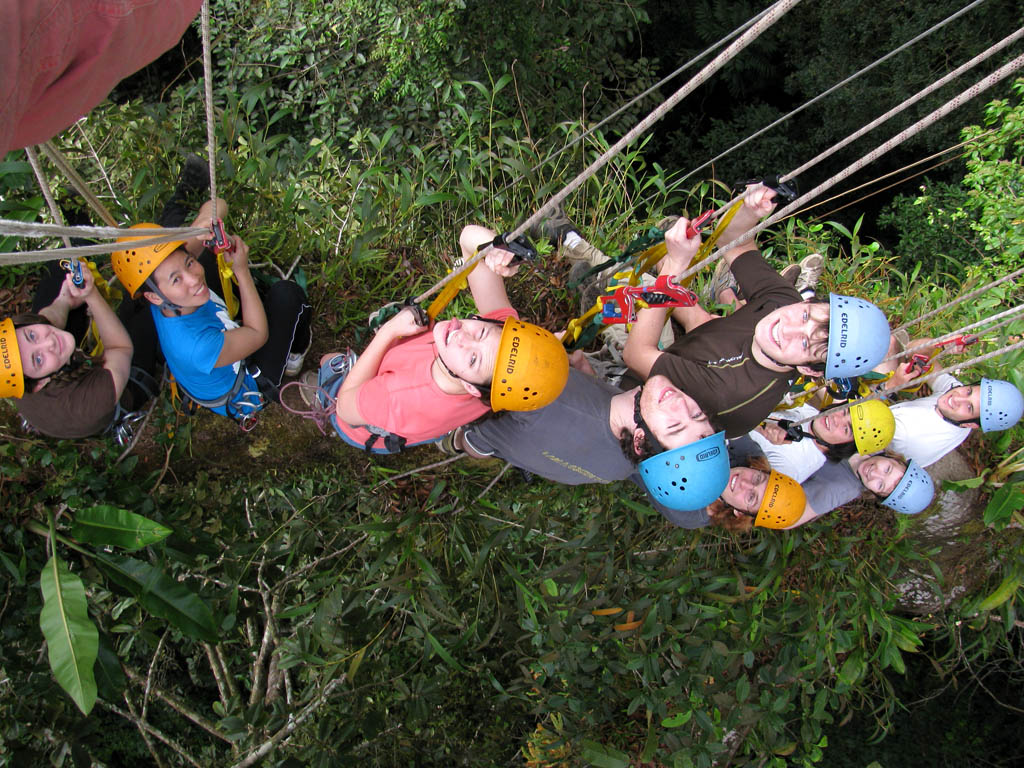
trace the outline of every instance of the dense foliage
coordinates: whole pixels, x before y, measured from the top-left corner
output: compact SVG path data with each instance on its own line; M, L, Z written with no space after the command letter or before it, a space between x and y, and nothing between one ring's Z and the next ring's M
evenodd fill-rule
M946 566L916 538L921 524L861 503L803 530L743 535L673 529L644 503L638 489L529 484L494 463L460 462L403 475L440 457L427 448L386 460L360 455L273 407L251 435L208 413L186 418L164 397L134 451L124 456L107 440L50 443L22 432L10 408L3 405L0 645L0 765L243 765L492 765L838 765L830 751L855 716L857 740L884 736L912 695L900 675L927 666L973 690L979 664L1004 670L1002 701L1020 700L1018 609L1024 569L1018 528L1024 476L1010 451L1022 441L1020 429L970 444L986 498L968 531L974 558ZM594 99L599 114L650 79L653 56L637 49L641 30L662 58L680 51L644 22L679 12L657 3L495 3L446 1L225 3L216 14L218 183L232 205L231 227L244 234L267 274L293 272L308 285L317 310L315 353L359 342L368 312L431 283L447 269L458 227L469 220L509 229L608 146L604 133L581 137L581 103ZM864 222L790 218L765 239L766 251L778 266L818 250L831 257L824 283L875 299L896 323L912 319L1021 262L1022 116L1018 92L962 118L970 144L962 179L943 182L940 216L930 189L893 204L890 223L903 237L895 250L863 235ZM58 141L122 221L151 219L174 182L183 149L206 142L201 89L185 81L160 102L105 104ZM622 153L568 202L569 211L592 241L613 253L664 212L703 210L727 194L718 184L687 182L663 168L665 134ZM554 259L511 285L515 304L547 326L563 325L575 307L564 264ZM852 46L843 31L876 36L885 19L858 15L814 39L825 57L802 77L826 80ZM13 153L0 168L3 216L34 218L41 209L27 166ZM898 606L897 584L911 571L928 575L936 592L961 594L945 614L919 615ZM1013 285L935 316L920 332L947 331L1021 301ZM825 140L803 121L804 143L758 143L741 168L803 160ZM696 6L701 45L739 24L753 9ZM65 590L78 636L62 650L42 602ZM763 40L773 67L809 35L806 17ZM24 306L33 268L5 269L1 284L12 305ZM756 68L746 59L720 83L743 101ZM995 3L984 24L960 25L956 45L967 50L1006 9ZM847 106L825 119L831 137L859 124L861 115ZM1019 353L978 370L1023 380ZM749 119L747 112L704 140L716 152ZM921 5L892 27L892 40L914 19L949 13ZM1024 327L1020 320L986 337L990 349ZM928 259L910 249L918 237L949 257ZM803 13L837 17L849 10L833 5ZM55 679L47 653L71 662ZM677 158L694 150L675 135ZM924 81L930 58L907 82Z

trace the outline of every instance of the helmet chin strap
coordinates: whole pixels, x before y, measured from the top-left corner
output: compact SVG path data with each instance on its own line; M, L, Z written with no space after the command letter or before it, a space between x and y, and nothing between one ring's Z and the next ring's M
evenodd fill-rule
M476 388L481 394L481 399L489 401L491 388L491 384L479 384L470 382L457 374L447 365L437 350L435 343L436 358L441 364L446 373L456 380L464 382Z
M168 299L151 278L147 278L145 282L146 287L154 292L162 300L161 310L167 309L176 316L181 316L183 308Z
M969 419L957 420L951 419L940 413L940 416L948 423L955 426L963 428L967 425L980 425L980 419Z

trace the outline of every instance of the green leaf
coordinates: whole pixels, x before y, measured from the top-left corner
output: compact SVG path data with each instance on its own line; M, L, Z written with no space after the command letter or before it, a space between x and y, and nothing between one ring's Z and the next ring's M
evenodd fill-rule
M861 677L864 673L866 666L862 654L857 651L848 657L841 668L838 676L840 681L851 686L855 684Z
M628 768L630 764L630 757L624 753L593 741L585 740L581 743L583 747L583 759L598 768Z
M1018 484L1008 484L1000 488L994 493L985 510L983 518L986 525L1008 521L1014 513L1024 507L1024 492Z
M98 552L93 555L101 567L113 581L138 598L140 604L152 614L164 619L190 637L209 642L218 642L218 626L208 606L184 584L174 580L149 564L129 557Z
M675 728L686 724L692 718L692 713L691 709L686 711L680 712L670 717L663 719L661 723L663 727L670 728Z
M1020 586L1022 581L1020 575L1015 575L1005 578L998 588L982 601L978 607L978 611L985 611L992 610L1001 605L1012 597Z
M983 473L981 476L964 480L947 480L943 482L943 490L958 490L978 488L983 484L987 475Z
M98 653L94 667L94 674L99 694L105 701L119 701L126 686L126 679L115 651L107 634L101 631L99 634Z
M428 631L424 630L424 634L434 649L443 660L450 666L460 672L466 671L448 652L434 636Z
M97 506L77 513L71 529L72 536L79 541L101 546L113 545L133 552L162 540L171 534L172 530L154 521L126 510L110 506Z
M66 564L55 554L47 562L41 574L40 583L44 604L40 614L40 627L47 642L49 662L57 681L84 714L89 714L95 703L97 692L93 669L98 654L98 630L89 618L84 585L79 577L71 573Z

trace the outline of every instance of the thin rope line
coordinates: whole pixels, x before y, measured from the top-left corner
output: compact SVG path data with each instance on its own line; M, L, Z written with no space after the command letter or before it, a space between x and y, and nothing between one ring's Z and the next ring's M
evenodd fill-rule
M79 235L104 239L124 237L129 229L116 227L80 226L68 226L35 222L0 219L0 234L31 238L57 237L65 235L73 237ZM191 227L167 228L154 227L131 229L131 235L155 237L159 235L173 235L179 239L183 237L192 237L207 230Z
M10 252L0 253L0 265L5 266L43 262L56 259L107 254L124 248L124 244L112 243L47 250L40 250L25 252ZM173 241L177 239L184 239L182 235L176 235L172 234L133 241L133 247L141 248ZM209 232L203 229L193 229L190 238Z
M862 69L819 94L787 114L749 136L725 151L683 176L680 181L684 180L707 167L766 132L806 109L815 103L868 72L892 57L900 53L931 34L987 0L975 0L973 2L922 33L893 50Z
M118 223L109 211L91 190L88 185L51 141L47 141L39 146L55 166L60 170L76 190L87 202L104 222L112 227L117 227Z
M216 158L215 129L213 119L212 63L209 22L209 0L203 0L201 12L201 23L203 52L202 52L204 75L204 91L206 114L207 143L210 189L212 208L212 215L213 219L218 219L217 202L217 189L215 168Z
M729 250L753 238L768 227L776 223L828 188L848 177L939 120L1024 66L1024 54L1001 67L956 96L931 113L894 136L852 164L765 219L731 242L721 247L716 252L677 276L676 280L682 280L720 259Z
M939 376L948 372L970 367L1015 350L1024 348L1024 340L955 365L940 369L923 377L916 378L899 387L887 391L883 394L877 392L867 397L839 405L820 412L816 415L793 422L791 426L800 426L822 415L843 412L858 404L873 400L881 400L890 395L908 388L917 387L922 384L931 382Z
M955 299L910 321L906 322L893 331L894 332L907 329L941 312L958 304L971 299L986 292L999 285L1022 275L1024 275L1024 268L1021 268L1009 274L985 285L965 295Z
M31 146L26 146L25 151L36 178L37 182L50 211L52 217L58 225L64 226L65 222L63 216L54 199L48 181L40 164L37 152L35 148ZM70 248L71 244L68 236L64 235L62 238L66 248Z
M492 199L516 185L545 166L553 162L560 156L595 133L612 120L637 103L678 76L698 62L747 29L767 13L770 7L752 17L682 65L674 71L630 100L562 147L549 155L543 160L490 195ZM465 215L460 221L465 221L482 209L481 204Z
M756 23L692 78L633 128L529 217L510 234L511 239L517 237L544 218L544 211L555 207L605 165L625 147L646 131L684 98L723 66L800 1L798 0L778 0ZM478 263L490 249L488 245L463 264L463 269L453 271L414 300L420 304L449 282L464 273L466 268Z
M885 358L880 364L901 358L932 347L936 345L975 329L997 321L1006 320L991 328L987 328L982 332L987 333L1015 319L1013 316L1024 310L1024 303L1012 308L967 325L957 330L945 333L928 343L921 344Z
M996 53L1024 37L1024 26L1013 33L928 86L831 147L815 158L794 170L782 178L787 180L797 176L851 143L927 96Z

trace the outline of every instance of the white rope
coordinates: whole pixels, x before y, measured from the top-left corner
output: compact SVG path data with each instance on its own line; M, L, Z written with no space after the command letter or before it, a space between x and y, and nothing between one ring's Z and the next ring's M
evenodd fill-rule
M1024 303L958 329L941 335L930 342L921 344L904 350L886 358L880 364L901 358L933 347L940 343L953 339L970 331L994 323L998 324L990 328L986 328L983 332L988 333L1014 320L1016 315L1024 311Z
M1001 284L1016 278L1024 274L1024 268L1020 268L1002 277L951 301L912 320L905 323L893 331L903 330L913 326L947 309L969 300L990 290Z
M114 227L118 226L118 222L109 211L92 192L88 185L51 141L47 141L39 146L47 156L69 181L76 190L108 226Z
M43 262L57 259L106 254L125 249L124 244L109 242L111 243L47 250L38 250L26 252L10 252L0 253L0 266L4 266ZM181 235L165 234L159 237L151 237L131 243L133 248L140 248L187 238ZM191 233L191 237L209 233L207 229L192 229L187 231ZM138 236L133 229L131 236ZM124 234L129 233L125 229Z
M140 227L130 230L118 227L76 226L69 226L39 222L23 222L15 220L0 219L0 234L31 238L41 238L67 236L72 237L78 236L105 239L124 237L129 234L133 236L150 236L167 235L169 240L196 236L208 230L202 228L189 227L171 228L161 228L156 226L145 228Z
M825 190L848 177L955 110L1024 66L1024 54L1001 67L956 96L931 113L894 136L872 151L762 221L741 236L721 247L712 255L677 276L677 280L682 280L721 258L730 249L750 240L765 229L786 217Z
M203 0L201 15L204 79L204 94L205 98L209 178L213 218L218 219L217 202L217 191L215 167L216 163L216 151L214 121L214 110L212 86L212 61L210 39L209 16L209 0Z
M64 226L65 222L62 214L54 199L47 179L39 161L38 155L34 147L29 146L24 148L30 164L36 177L37 182L54 220L59 226ZM70 248L71 244L68 236L64 235L62 238L66 248Z
M917 36L898 47L852 75L834 85L772 123L762 128L715 157L681 177L681 181L708 167L759 136L791 118L832 93L870 71L884 62L908 48L987 0L975 0L973 2Z
M511 238L518 237L544 218L546 210L553 209L604 166L624 148L645 132L688 95L722 67L800 1L798 0L778 0L756 23L692 78L607 150L602 155L564 187L510 234ZM416 302L420 303L465 271L456 269L437 283L433 287L416 298ZM479 262L491 250L488 245L462 265L466 268Z

